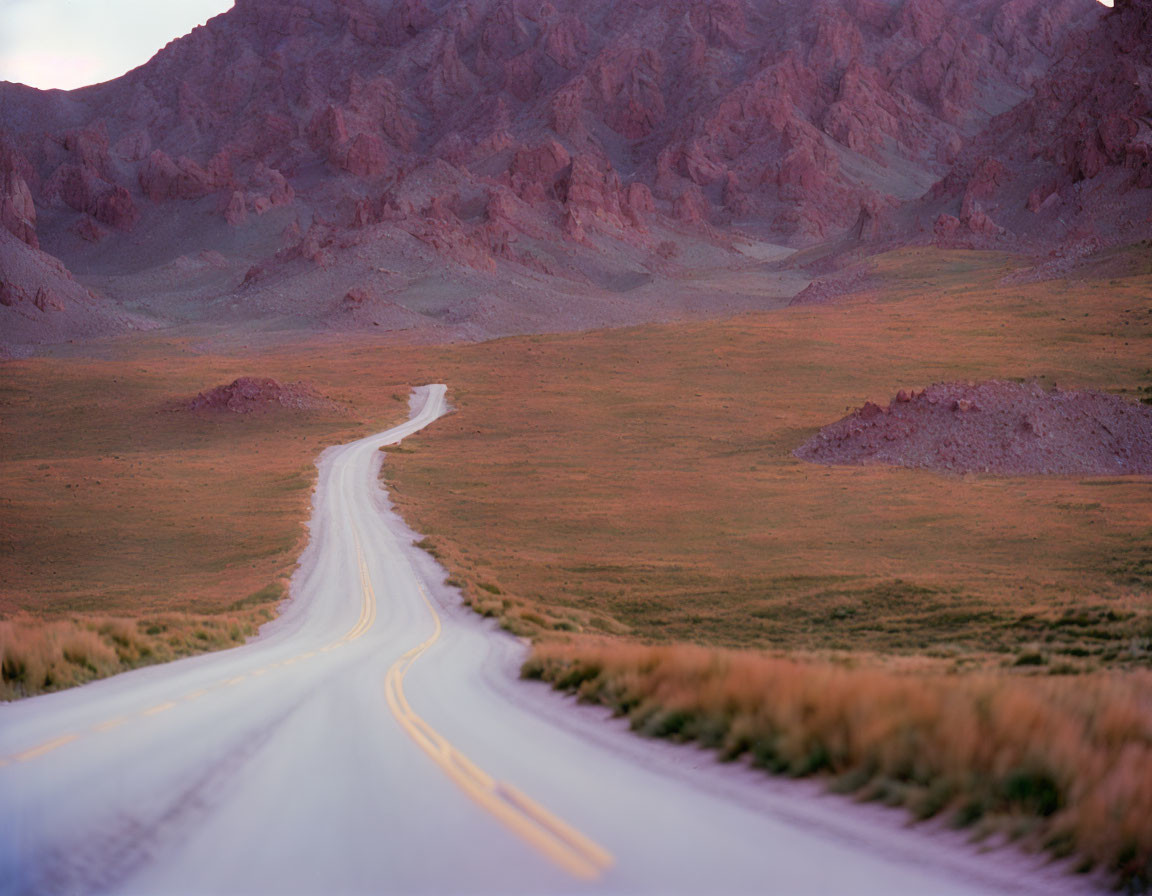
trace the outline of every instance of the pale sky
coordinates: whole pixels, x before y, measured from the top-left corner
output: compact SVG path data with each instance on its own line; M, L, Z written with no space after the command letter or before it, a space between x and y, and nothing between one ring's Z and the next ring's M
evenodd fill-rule
M212 17L231 8L234 0L0 0L0 80L19 82L40 88L69 89L110 80L146 62L164 45Z
M69 89L110 80L146 62L166 43L185 34L209 18L232 7L234 0L0 0L0 80L15 81L36 87ZM1105 6L1113 6L1113 0L1100 0Z

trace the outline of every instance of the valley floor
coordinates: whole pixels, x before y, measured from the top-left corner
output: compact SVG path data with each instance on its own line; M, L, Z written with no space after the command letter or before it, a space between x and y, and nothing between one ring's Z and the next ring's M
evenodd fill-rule
M6 363L0 392L2 645L5 694L14 698L191 651L239 642L273 611L301 547L314 457L322 446L384 428L402 412L410 383L447 381L455 413L387 456L384 471L395 501L473 607L538 645L528 671L624 712L643 733L699 741L793 774L825 773L844 789L1019 840L1138 883L1152 858L1152 715L1147 678L1152 658L1152 482L1146 477L961 477L883 467L839 468L804 464L791 451L847 409L940 381L1000 378L1100 389L1136 399L1152 395L1152 310L1147 272L1038 283L1007 283L1015 260L992 254L905 250L877 259L874 290L842 303L726 319L439 347L323 338L258 350L212 351L200 339L151 337ZM168 404L244 374L308 381L342 411L200 416L167 411ZM916 764L926 754L947 765Z

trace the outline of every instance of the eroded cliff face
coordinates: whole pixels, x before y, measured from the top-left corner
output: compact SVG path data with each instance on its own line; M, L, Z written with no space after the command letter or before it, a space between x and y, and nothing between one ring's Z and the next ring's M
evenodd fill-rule
M833 0L803 4L774 0L640 0L629 2L495 0L240 0L234 9L165 48L151 62L113 82L63 94L1 84L0 221L26 244L38 242L84 275L112 277L211 250L230 270L207 289L273 299L270 284L307 272L344 270L352 257L394 271L413 258L496 280L541 273L580 281L591 263L658 270L671 232L722 245L737 228L790 246L883 232L916 238L929 222L949 240L1004 237L1016 222L999 211L1004 184L1035 176L1012 166L1042 164L1088 178L1139 161L1138 86L1122 118L1090 122L1093 103L1113 100L1102 87L1079 102L1075 128L1059 130L1062 79L1081 77L1076 61L1117 31L1092 0ZM996 151L990 134L1010 126L1036 151L1026 159ZM385 294L394 289L361 273L331 288ZM937 183L933 207L912 224L899 214ZM1148 48L1128 40L1134 66ZM289 311L292 291L278 288L282 310Z
M935 231L939 240L949 245L982 246L1005 243L1057 252L1083 252L1109 244L1145 239L1152 231L1152 8L1144 2L1118 0L1114 9L1102 15L1097 27L1072 32L1052 66L1037 80L1030 96L993 120L969 142L953 170L935 188L920 207L922 225L936 214Z

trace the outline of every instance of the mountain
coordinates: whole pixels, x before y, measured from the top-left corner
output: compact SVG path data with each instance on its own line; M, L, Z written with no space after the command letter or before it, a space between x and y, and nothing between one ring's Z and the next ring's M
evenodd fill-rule
M985 227L972 202L992 209L999 164L1012 167L1013 198L1043 170L1064 170L1096 101L1112 104L1113 96L1085 95L1071 130L1059 118L1064 84L1115 63L1098 52L1118 27L1094 0L631 0L448 0L239 0L234 9L164 48L151 62L114 81L66 93L0 83L0 182L4 225L28 245L55 255L100 297L96 304L157 321L294 321L306 327L380 326L460 336L617 323L720 309L660 285L692 269L760 266L789 248L845 238L914 238L951 214L965 234ZM723 309L781 303L808 281L785 277L770 290L741 287ZM1144 133L1108 123L1104 158L1115 167L1117 126L1127 148ZM994 209L997 228L1030 227L1031 219ZM1146 57L1147 42L1123 51L1134 59Z
M984 246L1009 243L1017 247L1081 253L1116 243L1135 242L1152 234L1152 3L1119 0L1094 29L1072 32L1057 60L1035 84L1031 96L995 118L968 145L947 177L935 186L917 210L921 228L932 229L940 242Z

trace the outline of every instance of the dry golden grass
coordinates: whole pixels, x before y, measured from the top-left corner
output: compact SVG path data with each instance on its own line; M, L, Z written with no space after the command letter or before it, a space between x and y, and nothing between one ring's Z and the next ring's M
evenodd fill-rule
M759 767L794 775L829 773L840 790L910 808L921 819L948 812L957 826L977 824L981 834L1002 833L1063 855L1079 855L1081 868L1104 867L1130 886L1147 886L1152 857L1152 673L1075 677L1011 677L1000 674L947 675L934 672L899 674L888 670L805 663L749 653L681 646L651 647L621 644L539 645L524 672L627 715L634 729L647 735L699 741L731 759L746 755Z
M181 342L139 338L77 352L3 363L0 385L0 615L3 659L0 700L60 688L139 665L240 643L273 613L304 544L316 458L322 448L384 427L406 415L408 386L392 364L373 374L377 359L392 355L378 345L332 362L324 344L254 352L237 357L196 352ZM195 414L172 412L166 406L243 374L270 375L285 382L306 379L346 407L345 413Z
M476 606L530 635L552 628L628 635L647 641L688 641L726 647L919 654L949 656L959 667L1020 662L1065 670L1148 663L1152 655L1152 480L955 476L887 467L829 468L799 462L790 453L816 430L866 400L885 401L898 389L952 379L1027 378L1131 393L1152 385L1148 276L1118 282L997 287L1006 260L970 254L909 251L879 260L891 288L848 306L795 309L717 322L501 341L446 351L440 364L459 412L419 437L416 450L392 455L385 470L404 514L441 554Z
M885 289L844 306L800 308L718 322L512 340L456 349L438 361L459 412L423 434L384 466L402 512L446 565L474 608L538 642L530 671L618 707L647 733L698 738L797 774L833 770L844 788L1019 836L1110 869L1133 887L1146 884L1152 871L1152 800L1147 668L1152 660L1152 478L948 476L909 469L816 467L796 461L790 451L849 408L936 381L1015 378L1152 397L1152 279L1146 269L1108 281L1000 286L1012 260L995 255L912 250L878 259ZM637 642L759 649L759 654L636 646ZM624 645L601 646L606 636L627 639Z
M0 700L8 700L69 687L129 669L241 644L274 615L270 606L235 614L203 614L165 613L139 618L89 615L47 619L22 613L0 620Z

